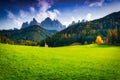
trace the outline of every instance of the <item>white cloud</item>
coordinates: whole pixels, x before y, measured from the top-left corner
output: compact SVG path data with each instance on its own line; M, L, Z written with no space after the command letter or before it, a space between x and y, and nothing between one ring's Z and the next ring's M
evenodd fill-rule
M38 12L35 17L36 20L37 18L37 21L41 22L43 20L47 17L47 13L45 12Z
M68 21L64 21L63 24L66 25L67 28L74 20L76 23L77 19L74 18L76 17L72 16L71 17Z
M86 17L86 18L89 22L91 20L92 14L90 13L88 13Z
M41 12L45 12L46 11L50 8L51 8L51 4L50 4L45 0L38 0L38 6L41 7L41 9L40 7Z
M79 17L75 18L77 17L72 16L70 17L66 20L62 21L62 24L65 25L66 25L67 28L74 20L76 23L80 20L80 21L83 20Z
M60 15L60 12L56 9L52 11L47 11L49 10L42 12L40 10L40 12L36 14L35 18L40 22L46 18L46 17L50 17L52 20L57 18L58 15Z
M34 7L30 7L30 10L33 15L36 11Z
M53 11L48 11L47 14L52 20L56 18L57 14Z
M22 22L23 22L21 18L17 18L13 20L13 21L16 26L20 28L22 24Z
M56 9L52 11L47 11L48 15L52 20L57 18L58 15L60 15L60 12Z
M75 21L75 19L72 15L71 20L71 21Z
M101 1L91 3L90 5L89 3L89 7L98 6L102 6L104 2L104 0L99 0Z
M9 20L12 21L8 23L13 23L13 26L11 27L15 27L20 28L22 24L24 19L25 19L26 15L26 13L22 10L19 11L19 16L18 17L14 15L15 14L10 11L7 11L8 15L7 15Z
M23 18L27 17L27 13L22 10L20 10L19 13L21 18Z
M9 19L14 19L15 17L15 15L10 11L5 11L9 14L7 15Z
M58 15L60 15L61 14L59 10L55 9L50 11L50 10L47 9L51 8L52 3L53 5L52 0L49 0L52 2L50 3L49 1L49 3L45 0L38 0L38 4L39 8L40 8L38 13L36 14L35 18L40 22L46 18L46 17L50 17L52 19L56 19Z
M56 14L60 15L61 14L59 10L55 9L53 10Z

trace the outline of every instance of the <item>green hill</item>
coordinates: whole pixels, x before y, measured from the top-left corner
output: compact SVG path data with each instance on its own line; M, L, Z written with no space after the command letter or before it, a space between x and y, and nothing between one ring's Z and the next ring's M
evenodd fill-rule
M120 47L111 46L103 45L95 45L75 46L63 47L53 48L49 48L25 46L13 45L4 44L0 44L0 80L120 80L120 56L119 51L120 53Z
M39 42L44 39L47 38L47 37L52 35L53 34L48 31L40 27L41 26L33 25L35 26L31 26L24 29L16 30L4 30L0 31L0 35L4 36L12 40L16 43L23 44L32 43L33 44L35 42Z

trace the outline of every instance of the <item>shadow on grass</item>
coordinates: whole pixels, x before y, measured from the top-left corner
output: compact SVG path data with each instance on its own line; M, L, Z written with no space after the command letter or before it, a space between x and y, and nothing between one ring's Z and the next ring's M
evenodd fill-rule
M120 47L120 46L111 45L107 44L97 44L93 47L104 48L108 48L113 47L111 48L116 47Z

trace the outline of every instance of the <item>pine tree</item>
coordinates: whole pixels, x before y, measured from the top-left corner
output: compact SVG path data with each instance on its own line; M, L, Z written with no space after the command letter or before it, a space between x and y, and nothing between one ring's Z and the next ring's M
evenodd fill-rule
M120 23L117 28L118 36L118 41L116 42L120 43Z
M112 33L110 29L108 29L107 34L107 43L110 43L111 45L112 41Z

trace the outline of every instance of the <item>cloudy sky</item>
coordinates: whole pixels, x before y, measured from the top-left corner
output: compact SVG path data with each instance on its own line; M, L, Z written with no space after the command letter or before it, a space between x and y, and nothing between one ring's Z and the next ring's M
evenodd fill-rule
M22 24L22 23L27 21L29 22L34 18L36 18L37 21L40 22L46 18L46 17L50 17L52 19L58 19L61 23L65 25L69 25L72 21L76 21L84 19L88 20L92 20L100 18L113 12L120 11L120 0L0 0L0 29L7 29L20 28Z

